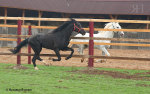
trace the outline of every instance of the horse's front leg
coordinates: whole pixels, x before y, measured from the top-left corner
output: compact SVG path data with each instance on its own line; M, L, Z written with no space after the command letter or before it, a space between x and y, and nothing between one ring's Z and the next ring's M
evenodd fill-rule
M101 47L102 52L102 56L106 56L104 55L110 56L110 54L104 46L102 49ZM101 62L102 63L107 61L107 59L103 60L100 59L95 62ZM100 47L99 48L100 50Z
M54 52L55 52L57 57L59 58L57 59L51 59L54 61L61 61L61 56L59 52L59 49L55 49Z
M64 47L66 48L62 49L62 51L71 51L71 53L68 57L64 58L67 60L71 58L74 52L74 49L68 47Z
M84 45L80 45L78 51L80 55L84 55L83 51L84 49ZM81 60L81 62L84 62L84 59L86 58L82 57Z

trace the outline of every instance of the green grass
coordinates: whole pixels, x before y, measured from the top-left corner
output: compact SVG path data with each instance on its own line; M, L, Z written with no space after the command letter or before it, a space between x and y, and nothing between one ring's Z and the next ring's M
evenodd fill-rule
M38 66L40 70L34 70L32 65L22 65L27 67L30 69L25 70L21 70L9 69L6 67L13 66L15 65L11 64L4 64L0 63L0 94L50 94L150 94L150 81L142 80L118 79L102 75L93 75L77 73L67 72L65 71L70 71L84 69L83 67L64 67L52 66L46 67L48 66L42 66L38 65ZM116 69L102 68L98 68L96 69L103 70L114 71L125 72L129 74L133 74L137 73L148 72L145 70L128 70ZM9 89L33 89L30 91L9 91ZM142 86L142 85L146 85L147 86ZM150 78L150 75L146 75L149 76Z

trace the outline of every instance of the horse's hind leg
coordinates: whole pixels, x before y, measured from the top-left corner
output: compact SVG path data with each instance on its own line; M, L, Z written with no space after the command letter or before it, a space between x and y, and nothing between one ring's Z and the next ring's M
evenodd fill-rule
M102 59L100 62L102 63L107 61L107 59ZM105 56L105 53L102 49L102 56Z
M61 56L59 52L59 49L55 49L54 52L55 52L57 57L59 58L57 59L51 59L54 61L61 61Z
M34 66L34 69L37 70L39 69L36 67L36 63L35 63L38 56L39 55L35 54L34 55L32 59L32 62Z
M40 54L42 48L38 42L36 41L35 40L34 44L29 42L29 44L33 50L35 54L34 55L32 59L32 62L34 66L35 71L36 70L38 70L37 66L36 65L36 59L41 59L41 60L43 59L39 58L39 54Z
M41 56L39 56L42 49L42 47L38 47L38 52L37 53L39 54L37 58L38 60L44 63L44 65L49 66L48 62L47 64L45 60L44 62L44 60L39 57Z

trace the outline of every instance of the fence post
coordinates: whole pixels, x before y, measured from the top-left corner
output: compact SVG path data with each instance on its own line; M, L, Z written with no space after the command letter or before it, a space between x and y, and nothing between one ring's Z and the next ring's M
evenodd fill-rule
M20 35L21 35L21 30L22 20L18 20L18 27L17 34ZM19 55L17 55L17 65L21 65L21 56ZM19 45L21 41L21 37L18 37L17 40L17 45ZM21 53L21 50L18 52Z
M90 39L89 42L89 56L95 55L94 54L94 44L93 39ZM89 37L93 38L94 28L94 22L89 22L89 34L90 32ZM94 58L89 58L88 63L88 67L93 67L94 63L93 65L94 61Z
M32 35L31 30L31 24L28 28L28 35ZM28 54L32 53L31 52L31 47L32 46L28 45ZM31 56L28 56L28 64L31 64Z

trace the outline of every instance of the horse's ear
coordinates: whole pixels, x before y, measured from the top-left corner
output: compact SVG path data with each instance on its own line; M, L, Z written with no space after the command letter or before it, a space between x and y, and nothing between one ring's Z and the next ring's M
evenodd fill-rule
M118 25L119 25L119 22L114 22Z

